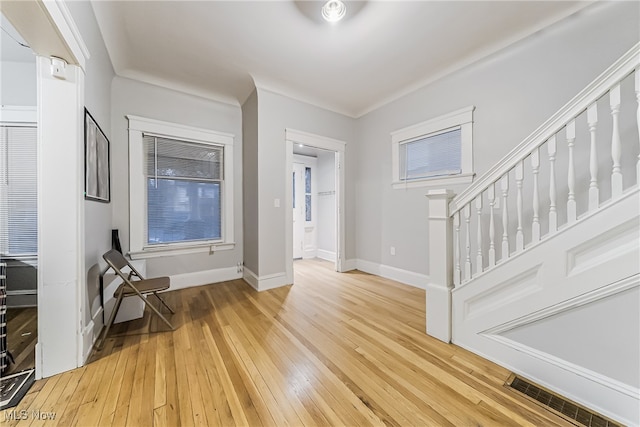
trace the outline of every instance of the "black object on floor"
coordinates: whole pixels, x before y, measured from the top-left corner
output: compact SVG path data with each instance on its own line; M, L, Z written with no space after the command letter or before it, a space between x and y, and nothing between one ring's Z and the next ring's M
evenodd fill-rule
M29 369L1 378L0 381L0 410L2 410L16 406L21 400L33 384L35 381L35 369Z

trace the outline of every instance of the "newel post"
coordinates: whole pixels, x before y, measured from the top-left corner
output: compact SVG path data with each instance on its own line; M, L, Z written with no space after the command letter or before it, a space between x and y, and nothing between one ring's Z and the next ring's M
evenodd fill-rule
M426 287L426 333L445 342L451 342L451 292L453 288L453 252L452 225L449 213L449 203L455 194L449 190L432 190L427 193L429 214L428 234L429 282Z

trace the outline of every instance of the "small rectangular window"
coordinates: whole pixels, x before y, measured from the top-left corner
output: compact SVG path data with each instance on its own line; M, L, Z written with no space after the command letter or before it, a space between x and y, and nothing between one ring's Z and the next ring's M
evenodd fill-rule
M445 188L451 185L468 184L472 182L474 174L473 169L473 112L475 107L471 106L401 129L391 132L392 182L393 188L398 189L425 187L438 187Z
M460 161L461 137L461 131L459 127L455 129L428 136L409 142L400 145L400 157L401 161L400 168L400 180L406 180L418 179L437 176L455 175L461 173Z

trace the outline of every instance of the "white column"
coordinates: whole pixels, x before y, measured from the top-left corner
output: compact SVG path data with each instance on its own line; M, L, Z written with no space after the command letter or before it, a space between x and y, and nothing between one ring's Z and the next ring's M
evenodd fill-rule
M38 343L36 349L36 365L39 376L46 377L78 367L84 362L78 359L82 352L81 339L81 288L84 284L84 198L84 146L83 137L84 73L78 66L68 65L65 72L66 79L51 77L51 63L48 57L37 56L38 84L37 100L38 118L38 231L39 235L38 252L38 298L41 303L38 310Z
M448 190L433 190L428 192L429 219L428 232L429 241L428 245L429 267L430 282L426 285L426 333L445 342L451 342L451 291L453 287L453 252L451 219L449 215L449 203L453 196L452 192Z

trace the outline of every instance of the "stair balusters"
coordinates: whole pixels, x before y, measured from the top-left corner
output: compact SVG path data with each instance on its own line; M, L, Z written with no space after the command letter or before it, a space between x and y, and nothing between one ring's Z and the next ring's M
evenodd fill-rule
M483 257L482 226L482 209L483 205L482 196L481 192L475 200L475 204L477 216L477 238L476 273L481 273L483 270Z
M637 116L636 118L639 136L639 140L638 141L640 145L640 68L635 73L635 89L637 104L638 104L637 111ZM636 166L636 175L637 183L640 183L640 152L639 152L637 161Z
M492 183L488 189L488 197L490 209L489 236L490 241L489 246L489 268L493 267L496 263L495 240L495 226L494 211L496 202L495 187L495 183Z
M503 205L502 218L503 231L502 238L502 248L501 259L506 260L509 256L508 226L508 206L507 199L508 201L509 179L508 171L501 179L502 201Z
M577 217L577 210L575 198L575 177L574 154L574 144L576 132L575 129L575 120L571 120L566 126L566 138L569 156L568 161L568 175L567 179L568 187L567 214L567 222L571 223L575 221Z
M471 196L465 195L463 204L458 206L452 201L453 261L453 285L461 285L536 244L546 237L550 236L578 221L578 205L585 207L584 214L590 214L607 204L608 200L602 200L600 176L603 165L598 162L598 143L604 139L602 133L610 125L612 130L611 141L611 201L620 197L624 194L622 162L623 150L620 120L628 120L626 113L621 115L621 88L625 90L627 86L618 82L597 98L590 99L583 110L566 121L564 125L559 122L555 132L548 131L545 139L540 134L540 142L527 153L521 153L508 165L503 165L502 174L493 176L494 180L481 189L477 187ZM636 106L634 121L640 135L640 71L633 76ZM611 112L610 123L607 116L598 118L598 102L602 108L607 102ZM566 167L568 180L557 182L556 165L561 171ZM548 211L545 198L540 194L541 187L548 185ZM636 184L640 181L640 153L635 163L637 179ZM557 138L561 132L567 145L558 148ZM579 142L588 130L589 144L576 144L577 138ZM588 172L581 167L581 159L588 159ZM528 172L525 168L525 162L530 168L531 183L525 182ZM498 234L496 221L501 221L502 235ZM515 185L510 196L510 179L515 179ZM566 200L563 196L558 207L558 193L567 194ZM510 197L515 197L515 206L508 206ZM488 205L489 213L483 217L484 204ZM587 128L577 129L578 125L586 121ZM527 214L531 215L531 222L523 220ZM624 133L628 133L629 126L625 121ZM515 236L510 236L509 228L515 231ZM530 232L531 241L525 241ZM486 191L487 203L483 199ZM557 217L562 213L562 221ZM488 231L484 236L483 229Z
M622 195L623 183L621 169L621 161L622 151L619 127L620 95L620 85L618 82L610 91L610 104L613 126L611 146L611 153L613 165L611 178L612 192L612 198L616 198Z
M524 248L524 236L522 224L523 206L523 202L522 189L523 185L524 173L523 161L516 164L515 171L515 175L517 191L516 202L517 223L516 238L516 251L522 251Z
M589 211L597 209L599 205L598 169L596 137L597 120L597 106L595 103L587 108L587 119L590 135L590 173L589 196Z
M556 158L556 138L554 134L547 142L547 147L550 167L549 190L549 199L550 203L549 208L549 235L557 231L557 219L556 196L555 160Z
M466 247L465 255L466 253L465 268L465 281L471 280L471 251L470 228L470 221L471 207L468 203L463 209L465 220L466 225L465 229L466 239Z
M454 284L458 286L461 282L461 262L460 239L460 212L456 211L453 218L454 228Z
M539 217L539 201L538 182L538 178L540 163L539 148L536 148L531 154L530 159L532 168L533 182L533 194L532 207L533 211L532 226L532 243L538 242L540 239L541 233Z

